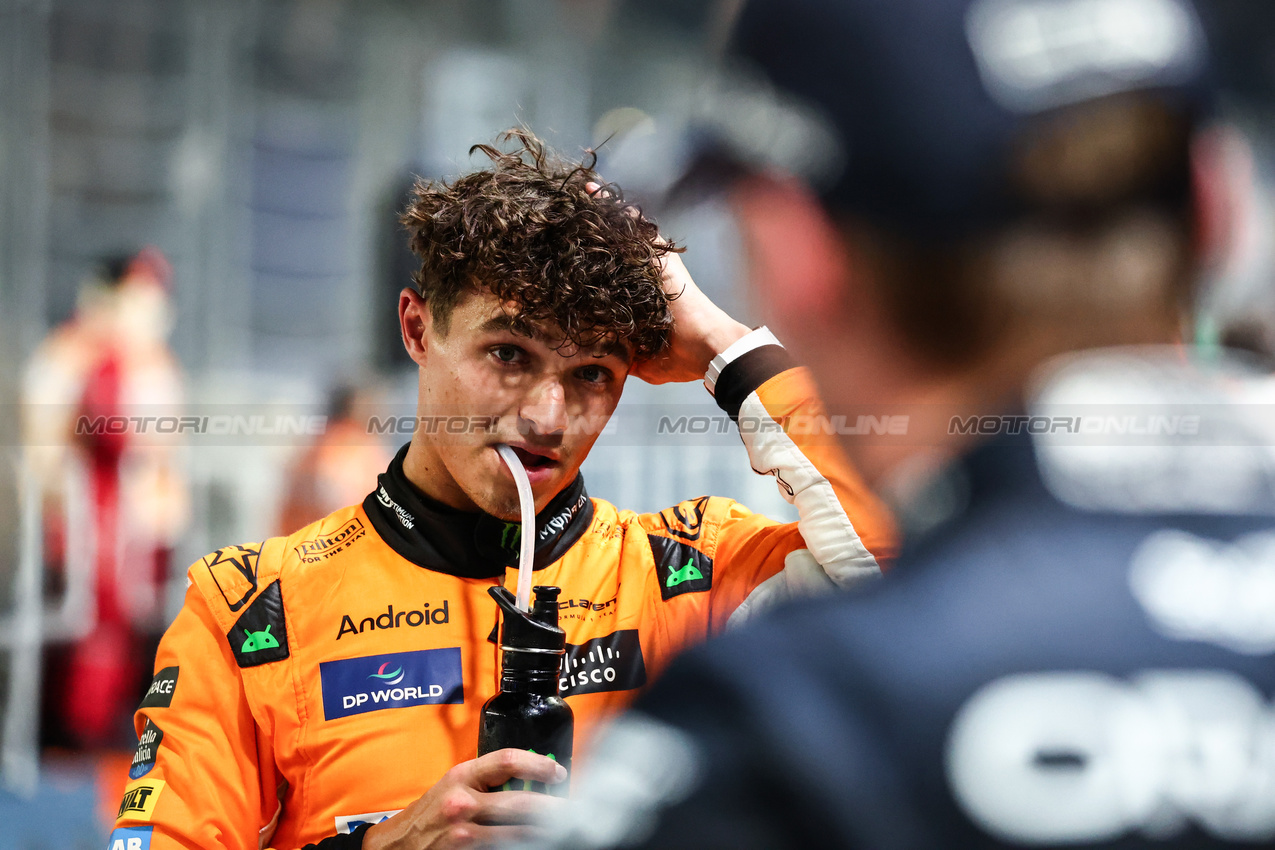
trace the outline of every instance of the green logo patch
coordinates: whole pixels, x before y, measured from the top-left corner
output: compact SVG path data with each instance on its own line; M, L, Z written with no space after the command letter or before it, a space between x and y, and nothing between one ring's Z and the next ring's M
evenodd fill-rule
M666 581L666 587L671 589L685 581L698 580L703 579L703 575L694 565L692 557L682 568L671 572Z
M267 625L266 630L257 632L247 631L247 636L240 650L241 653L246 654L279 647L279 643L270 632L272 625Z
M712 586L712 559L697 548L683 541L657 535L647 535L654 557L662 598L666 601L681 594L710 591Z
M238 666L246 668L284 659L289 656L284 609L279 582L276 580L264 589L245 610L227 636Z

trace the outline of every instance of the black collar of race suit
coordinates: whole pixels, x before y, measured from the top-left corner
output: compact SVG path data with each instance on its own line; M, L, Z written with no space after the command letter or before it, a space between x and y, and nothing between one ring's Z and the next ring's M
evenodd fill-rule
M406 478L402 465L408 448L405 444L378 480L378 488L364 499L363 506L375 530L390 547L417 566L466 578L493 578L502 576L507 567L517 567L519 554L520 522L507 522L482 512L469 512L449 507L425 495ZM534 569L539 570L558 560L588 530L595 512L580 474L536 516L537 541L535 546Z

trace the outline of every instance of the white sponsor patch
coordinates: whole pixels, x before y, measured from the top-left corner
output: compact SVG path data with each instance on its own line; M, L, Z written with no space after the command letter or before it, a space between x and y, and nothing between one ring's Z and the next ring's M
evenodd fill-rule
M403 810L385 811L335 817L336 834L350 834L356 829L364 824L378 824L397 814Z
M1261 532L1242 536L1233 543L1211 541L1180 530L1162 530L1149 535L1137 548L1131 561L1129 579L1132 592L1158 632L1171 639L1209 642L1243 654L1260 655L1275 652L1275 532Z
M1138 672L1128 681L1089 671L1040 672L1007 676L983 687L964 704L951 727L947 751L947 775L956 799L969 816L988 832L1014 845L1103 844L1134 832L1142 839L1168 840L1181 835L1192 823L1215 838L1230 842L1267 842L1275 836L1275 710L1250 682L1226 670L1154 670Z

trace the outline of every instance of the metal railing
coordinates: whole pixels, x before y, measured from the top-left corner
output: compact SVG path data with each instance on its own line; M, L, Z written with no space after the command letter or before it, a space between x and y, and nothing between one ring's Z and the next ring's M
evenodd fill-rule
M65 490L63 505L67 527L78 531L67 535L65 563L66 589L58 603L46 606L44 589L43 512L44 486L26 458L19 459L17 474L19 510L18 558L14 586L13 613L0 619L0 650L8 652L9 660L0 751L0 776L6 789L25 796L34 794L39 777L39 745L43 647L49 643L72 641L91 633L96 624L95 588L93 567L96 545L88 501L85 471L72 454L65 468Z

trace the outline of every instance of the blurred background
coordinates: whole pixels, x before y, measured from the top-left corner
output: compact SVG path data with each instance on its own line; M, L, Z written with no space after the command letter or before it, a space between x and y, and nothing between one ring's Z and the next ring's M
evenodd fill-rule
M155 640L180 605L186 564L220 546L287 532L367 493L390 454L410 432L367 434L366 414L412 416L416 379L399 341L395 300L415 267L395 218L414 174L443 179L483 165L466 151L521 123L571 157L598 145L599 169L689 249L684 259L702 289L745 323L765 320L748 300L744 254L721 198L663 201L709 128L728 127L737 154L815 171L830 165L824 140L747 77L715 69L736 0L0 0L0 528L0 812L8 825L0 844L22 848L101 846L132 756L131 709L145 687ZM1249 188L1236 252L1209 290L1200 335L1270 355L1274 349L1275 5L1263 0L1213 0L1203 7L1226 90L1222 114L1243 133L1230 139L1233 180ZM796 518L769 478L753 475L733 428L671 437L658 422L718 413L699 385L658 388L631 382L617 420L584 468L591 494L640 511L710 492L728 495L781 520ZM231 434L71 435L72 420L130 410L176 411L244 419ZM326 417L327 444L308 428L308 417Z

